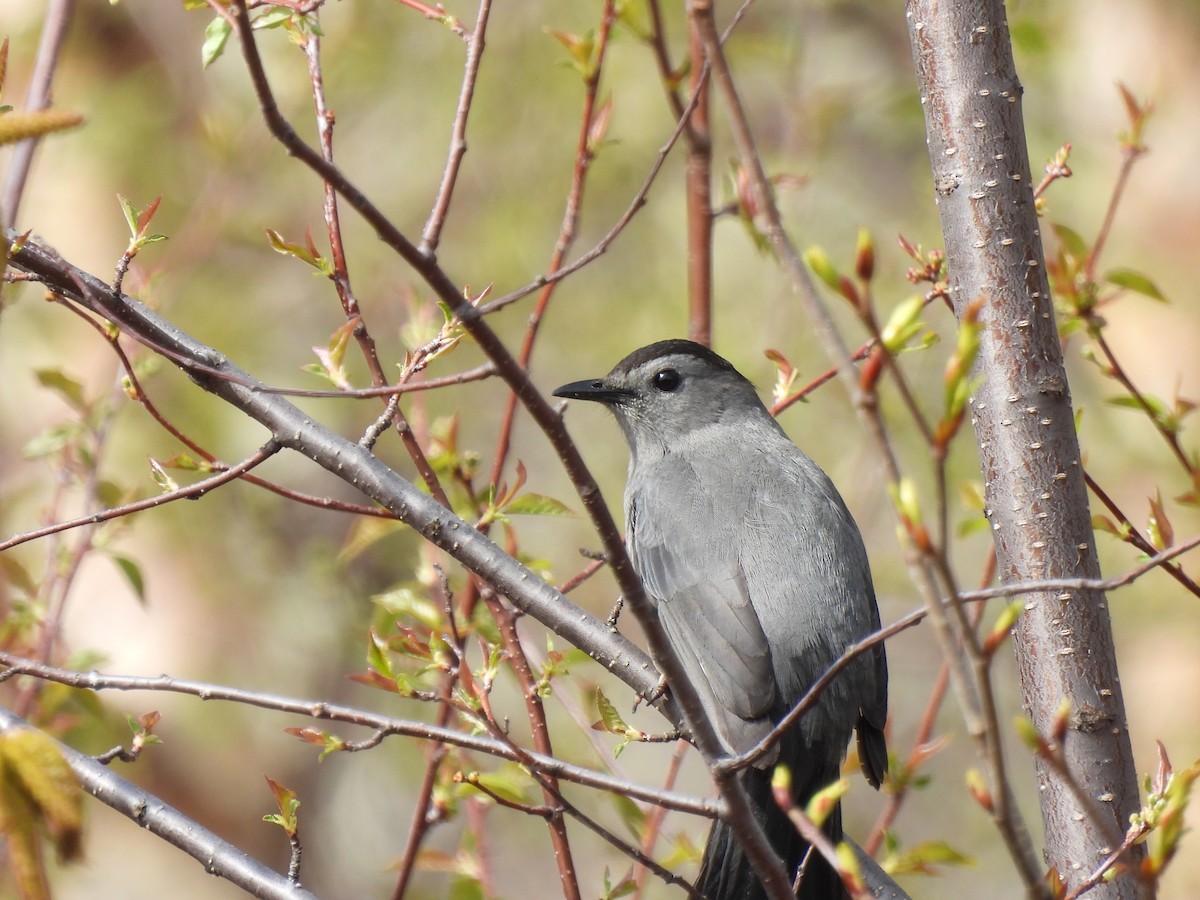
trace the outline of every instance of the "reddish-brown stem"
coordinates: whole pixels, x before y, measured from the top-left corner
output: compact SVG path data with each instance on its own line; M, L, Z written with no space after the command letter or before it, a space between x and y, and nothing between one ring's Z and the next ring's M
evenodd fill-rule
M509 664L521 687L531 728L534 748L538 752L552 757L553 750L546 721L544 706L536 689L536 680L522 648L513 611L497 596L489 590L482 595L500 631L508 657ZM550 776L543 776L543 794L553 813L547 820L564 897L568 900L582 900L565 825L558 803L559 797L557 780Z
M102 335L117 356L129 382L130 391L134 398L159 425L183 445L214 467L223 467L217 457L184 433L165 417L141 385L132 363L116 335L112 335L98 322L75 305L59 298L58 302L66 309L77 315ZM324 509L383 518L396 518L392 513L379 507L370 506L297 492L251 474L247 473L241 476L244 481L296 502Z
M195 499L226 483L237 479L276 453L281 447L271 441L253 455L234 466L223 469L215 474L192 484L138 501L102 510L69 520L58 522L33 531L15 535L0 543L0 553L26 542L77 528L91 526L149 509L156 508L179 499Z
M698 98L686 132L687 144L686 165L688 303L689 309L688 334L691 339L706 346L712 343L712 255L713 217L711 191L712 149L709 116L708 83L703 76L705 57L703 42L693 20L689 20L689 52L691 63L691 92Z
M925 754L925 749L931 740L937 717L942 707L949 684L950 674L949 663L943 660L936 677L924 712L912 741L907 766L908 774L914 775ZM864 852L871 856L877 854L887 830L896 819L910 790L910 783L891 784L886 803L863 846ZM981 589L991 583L995 574L995 554L993 549L989 554L980 581ZM984 610L984 604L976 604L971 617L972 628L976 628Z
M559 589L562 593L566 594L578 586L597 572L607 564L607 559L597 559L592 561L579 572L569 578L560 585Z
M821 386L837 377L839 373L839 368L830 368L802 388L774 404L770 408L771 414L776 417L791 406L803 400L811 393ZM853 352L850 359L854 362L859 362L867 358L876 345L876 340L873 338Z
M592 134L596 113L598 91L614 19L614 0L605 0L599 31L596 38L594 63L585 81L586 92L578 136L573 172L560 229L547 271L552 273L561 268L576 237L580 209L588 171L594 155ZM528 370L539 328L556 286L555 280L543 286L528 321L517 360L522 369ZM514 391L508 397L500 428L490 479L493 488L499 485L510 449L518 399Z
M490 15L491 0L480 0L475 27L469 39L463 78L456 110L447 160L430 216L423 231L421 250L427 254L434 254L438 246L442 229L448 214L462 160L467 150L466 129L484 46L488 20Z
M1136 144L1129 144L1123 148L1123 160L1100 228L1090 250L1085 267L1085 276L1088 281L1094 281L1096 268L1111 231L1119 205L1129 181L1133 167L1145 151L1143 146Z
M329 178L323 181L323 207L334 270L332 279L348 321L355 321L354 336L368 368L373 385L378 388L387 385L388 380L383 370L373 338L370 334L350 282L339 217L337 191ZM307 36L304 48L309 68L322 160L333 166L333 139L334 115L326 106L321 66L319 36L314 33ZM449 509L449 501L421 446L399 406L395 404L392 408L392 422L419 475L437 501Z
M1167 443L1173 454L1184 470L1194 481L1200 474L1195 464L1181 445L1176 433L1166 428L1150 402L1135 384L1118 361L1115 355L1105 339L1101 328L1094 327L1092 336L1103 354L1112 377L1116 379L1135 400L1155 428Z
M1102 487L1085 471L1084 477L1089 489L1113 515L1117 517L1127 536L1126 541L1147 555L1152 556L1159 552L1138 530ZM1200 586L1183 572L1181 568L1173 563L1163 562L1161 566L1165 571L1193 595L1200 597Z
M666 814L666 810L659 807L653 807L646 818L642 837L641 852L647 856L652 856L659 837ZM672 790L675 783L684 758L691 746L685 741L679 741L671 755L663 783L663 790ZM633 876L636 888L633 900L640 900L649 874L649 869L644 866L636 866Z
M396 0L402 5L410 7L423 15L428 19L447 24L455 34L466 40L465 30L457 19L447 13L441 3L431 6L418 0Z
M413 808L408 836L398 867L397 881L392 894L393 900L403 900L415 867L417 854L433 822L430 817L431 801L440 766L448 751L445 743L435 742L430 744L427 753L426 765ZM451 712L450 703L438 703L437 726L442 729L447 725ZM444 680L441 690L442 697L448 700L452 695L454 679L450 676Z

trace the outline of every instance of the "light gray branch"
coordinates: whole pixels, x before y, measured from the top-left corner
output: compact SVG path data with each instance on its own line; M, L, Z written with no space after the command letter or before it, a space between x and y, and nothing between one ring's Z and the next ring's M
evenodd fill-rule
M51 287L122 327L132 336L174 360L199 385L265 426L278 443L303 455L394 513L398 518L482 578L517 607L592 656L638 693L649 695L655 690L659 676L652 662L640 648L583 609L509 555L470 524L454 515L352 440L334 432L279 395L260 390L263 385L212 348L202 344L132 298L122 294L114 296L108 286L95 277L66 263L52 251L29 241L10 257L10 266L37 276ZM675 725L683 723L668 701L657 704ZM4 239L11 242L17 236L6 230Z
M975 372L980 381L970 406L984 476L986 505L1003 582L1056 578L1098 579L1099 569L1070 397L1045 266L1021 109L1022 88L1015 70L1003 0L950 3L909 0L907 14L956 313L981 300L981 345ZM1071 702L1070 732L1063 747L1068 770L1110 818L1097 823L1060 775L1038 758L1039 797L1046 836L1045 856L1069 888L1077 885L1112 849L1105 834L1123 833L1130 814L1139 808L1138 789L1106 601L1103 593L1084 588L1030 594L1014 633L1024 704L1040 734L1050 734L1062 700ZM1139 887L1131 876L1096 886L1094 897L1136 897Z
M165 840L200 862L208 873L232 882L256 897L284 900L316 900L314 895L187 817L158 798L119 776L94 759L60 743L58 748L85 791L106 805L126 816L139 826ZM32 726L6 708L0 707L0 734Z

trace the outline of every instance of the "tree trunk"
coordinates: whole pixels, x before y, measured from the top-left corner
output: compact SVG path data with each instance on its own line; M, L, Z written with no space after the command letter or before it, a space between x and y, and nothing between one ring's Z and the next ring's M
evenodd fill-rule
M1006 583L1057 577L1100 577L1074 419L1043 256L1021 110L1022 89L1016 75L1003 3L998 0L963 2L910 0L906 11L920 91L956 314L981 297L982 343L974 374L980 381L971 402L1000 577ZM1115 847L1140 801L1105 595L1096 591L1028 594L1014 637L1025 707L1039 733L1048 737L1063 699L1071 705L1063 751L1068 769L1094 803L1083 805L1065 781L1042 758L1037 761L1046 860L1070 887L1081 883ZM1088 897L1136 897L1138 884L1129 876L1095 887Z

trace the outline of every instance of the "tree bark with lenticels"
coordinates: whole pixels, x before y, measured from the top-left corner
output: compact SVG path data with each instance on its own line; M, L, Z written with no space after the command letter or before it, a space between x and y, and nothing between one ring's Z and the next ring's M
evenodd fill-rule
M962 3L910 0L907 13L956 315L980 299L981 346L974 375L980 380L970 404L985 483L985 497L1002 580L1006 583L1054 577L1100 577L1070 397L1045 267L1021 111L1022 89L1016 75L1003 3L998 0ZM1062 756L1077 790L1044 758L1036 760L1047 862L1069 888L1079 884L1118 846L1131 813L1140 808L1137 782L1105 596L1097 591L1031 594L1013 634L1026 710L1039 734L1050 739L1062 701L1070 703ZM1088 897L1125 898L1137 896L1139 884L1129 875L1093 887Z

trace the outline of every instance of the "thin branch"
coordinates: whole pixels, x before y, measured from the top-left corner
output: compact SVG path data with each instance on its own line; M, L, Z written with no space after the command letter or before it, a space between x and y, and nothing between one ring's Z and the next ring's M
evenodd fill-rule
M58 64L61 49L74 14L75 0L49 0L39 46L25 101L25 112L34 112L49 108L51 101L51 87ZM0 200L0 227L10 228L15 226L26 183L40 138L32 137L21 141L14 147Z
M625 550L620 533L594 479L555 411L483 318L481 310L466 299L433 258L423 253L339 171L301 140L279 110L267 80L244 0L233 0L234 31L238 36L263 117L271 132L291 154L337 187L338 191L376 231L380 238L414 269L452 310L483 352L495 363L501 376L512 387L556 450L603 542L623 596L642 625L654 659L672 685L672 695L681 708L699 749L710 765L722 756L722 745L693 685L688 681ZM730 810L728 820L774 900L786 900L787 878L752 810L750 799L739 779L731 775L717 778L718 787ZM455 538L426 532L426 537L462 560L468 545L476 542L460 531ZM578 622L567 622L561 614L569 601L562 597L555 612L539 605L540 616L551 616L560 623L552 629L567 628L578 635ZM290 446L308 442L321 428L307 419L284 443ZM528 600L524 591L541 590L541 586L508 582L502 591L512 599ZM489 552L487 562L476 560L476 572L495 584L497 558ZM397 477L385 467L367 482ZM403 519L410 510L409 506L394 508ZM219 393L229 387L222 381L211 386ZM480 549L491 542L476 532ZM613 231L619 230L633 213L632 208Z
M593 133L597 120L597 96L615 17L614 0L604 0L600 26L595 41L594 61L585 81L585 96L576 146L572 175L559 232L548 267L550 273L560 269L575 240L586 181L594 155L594 145L599 142ZM558 282L552 281L543 286L527 322L517 359L522 368L529 369L537 336ZM510 449L518 398L516 392L510 392L501 421L491 472L490 483L494 489L498 488Z
M205 872L227 880L257 897L273 900L317 900L314 895L291 882L286 876L274 871L145 790L118 776L102 763L56 741L56 746L87 793L128 818L138 827L154 834L191 856L203 866ZM32 726L0 706L0 733L10 733Z
M466 129L485 43L486 30L491 8L491 0L480 0L475 26L468 42L464 73L457 105L447 159L432 210L423 231L421 251L428 255L435 254L439 243L441 232L448 214L461 163L467 150Z
M1147 555L1155 555L1158 549L1147 540L1101 486L1085 470L1084 477L1089 489L1113 515L1117 517L1126 535L1125 541ZM1200 597L1200 586L1182 571L1179 566L1164 562L1162 568L1193 595Z
M148 509L155 508L180 499L197 499L217 487L237 479L269 458L283 448L273 441L268 441L264 446L241 462L197 482L138 501L107 509L66 521L58 522L40 529L15 535L7 540L0 543L0 552L30 541L76 528L95 524L126 516Z
M693 19L689 19L689 52L691 68L691 91L698 102L689 120L685 168L687 216L688 336L702 345L709 346L712 338L713 244L714 213L712 207L712 144L709 119L708 80L705 76L706 55L703 40Z
M430 744L426 754L425 768L413 808L408 834L400 860L397 866L397 879L392 894L393 900L401 900L404 896L415 868L420 847L433 822L429 815L431 809L438 771L448 751L446 743L438 741ZM446 728L452 710L448 703L440 703L436 723L439 728ZM448 700L452 692L454 679L449 677L444 680L442 689L443 697Z
M373 500L494 586L520 608L599 660L639 693L649 694L658 683L658 674L643 651L580 608L461 519L451 513L356 443L336 434L281 397L255 392L253 378L220 354L181 331L138 302L125 296L112 297L100 280L66 264L58 255L28 240L9 257L13 267L36 274L95 313L105 317L136 337L173 347L174 356L185 361L188 373L199 385L265 426L281 444L300 453ZM583 491L603 524L607 556L626 560L618 580L625 595L642 589L628 565L619 533L592 482L592 489ZM589 479L577 450L570 443L556 416L557 440L578 484ZM682 721L669 699L656 703L676 725ZM5 231L5 240L13 241L16 235ZM220 377L208 376L215 369Z
M646 817L642 835L641 851L647 856L652 856L656 844L661 834L667 812L661 807L655 806ZM687 742L680 740L672 753L663 780L663 790L673 789L684 758L690 746ZM642 895L650 868L639 865L634 869L633 878L636 888L633 900L641 900Z
M437 378L420 381L389 384L368 388L337 390L311 390L295 388L285 388L258 384L253 388L259 392L287 396L321 399L356 399L399 396L410 393L427 391L484 380L498 374L495 364L489 361L468 370Z
M533 743L538 753L547 756L554 756L543 704L536 688L536 681L518 636L513 612L490 590L484 590L483 597L499 629L510 667L516 676L520 686L531 728ZM564 820L559 812L548 816L547 823L564 897L568 900L581 900L581 893ZM552 775L539 778L545 799L551 804L556 799L561 800L557 781Z
M487 315L518 301L549 283L559 281L575 273L603 255L645 204L650 190L670 153L685 130L689 118L699 101L701 95L697 93L693 97L665 143L659 149L644 179L623 213L605 235L589 250L571 263L550 273L538 276L528 283L479 307L480 315Z
M1101 226L1091 247L1085 266L1085 276L1090 282L1095 280L1095 270L1112 229L1117 211L1135 165L1146 151L1146 147L1138 143L1127 143L1123 148L1123 158Z
M319 700L296 699L282 695L174 678L164 675L156 677L109 675L94 671L82 672L47 665L0 650L0 664L8 668L0 674L0 683L20 674L88 690L159 691L195 696L200 699L232 702L311 718L316 720L338 722L372 729L384 736L404 736L440 742L511 761L529 762L543 773L589 787L626 796L677 811L713 818L721 813L720 802L644 785L523 749L518 750L497 739L414 721L395 718Z
M761 759L792 725L814 706L820 695L843 669L858 656L870 648L923 621L930 614L927 606L906 614L891 624L848 646L823 675L814 682L807 692L765 737L751 749L737 756L730 757L718 764L720 769L739 770ZM1199 534L1158 554L1122 575L1104 579L1065 578L1006 583L995 587L962 592L957 595L958 604L973 603L995 598L1064 591L1088 591L1109 592L1128 585L1166 562L1200 546ZM940 605L947 608L955 603L955 598L941 598Z
M324 199L323 207L334 265L333 281L347 319L355 323L354 336L367 365L374 387L383 387L388 381L379 358L375 342L368 330L360 308L351 286L339 215L336 188L327 178L323 184ZM320 55L320 36L314 32L306 36L304 46L310 74L322 160L333 167L333 139L334 117L326 105ZM436 500L448 508L449 501L434 471L398 403L388 400L389 417L418 473Z

